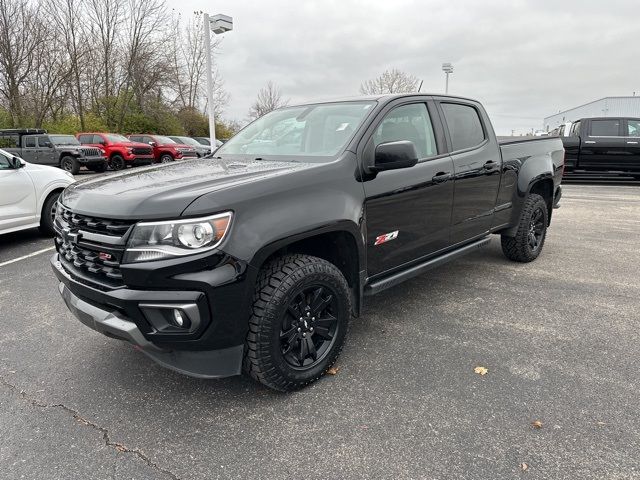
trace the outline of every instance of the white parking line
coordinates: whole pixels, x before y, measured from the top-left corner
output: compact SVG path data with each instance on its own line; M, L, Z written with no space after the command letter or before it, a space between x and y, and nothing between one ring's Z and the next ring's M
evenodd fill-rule
M3 262L0 263L0 267L2 267L19 261L25 259L56 249L55 248L54 246L46 248L36 251L27 255L22 256L14 259Z

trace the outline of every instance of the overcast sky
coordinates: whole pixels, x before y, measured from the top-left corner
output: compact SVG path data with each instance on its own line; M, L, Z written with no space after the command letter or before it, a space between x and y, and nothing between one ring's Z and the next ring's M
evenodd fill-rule
M294 102L328 97L357 95L361 81L375 77L387 68L399 68L424 80L422 92L444 92L443 62L452 62L455 70L450 80L450 93L476 98L485 104L499 135L542 128L542 117L606 96L640 94L640 64L637 60L637 46L640 41L638 22L638 0L538 0L534 1L516 0L384 0L253 0L167 0L169 5L186 16L197 10L230 15L234 20L234 30L225 35L215 61L231 97L225 117L244 120L259 89L270 79L279 85L285 97Z

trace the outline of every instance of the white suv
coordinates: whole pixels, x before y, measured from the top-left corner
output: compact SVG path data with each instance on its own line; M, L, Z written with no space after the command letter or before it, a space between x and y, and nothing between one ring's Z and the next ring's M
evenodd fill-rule
M53 220L58 196L67 186L75 182L73 176L68 172L53 167L31 164L5 151L0 148L0 234L36 227L40 227L44 234L53 234Z

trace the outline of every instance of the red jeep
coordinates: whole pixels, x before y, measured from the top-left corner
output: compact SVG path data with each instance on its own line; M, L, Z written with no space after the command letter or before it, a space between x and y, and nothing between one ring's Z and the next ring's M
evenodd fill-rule
M187 145L178 143L166 136L151 134L135 134L127 136L131 141L138 142L152 146L154 157L156 163L166 163L181 159L194 158L198 156L195 148Z
M128 165L133 166L148 165L153 163L154 159L152 148L147 144L133 142L122 135L109 133L79 133L75 135L81 144L99 147L104 150L110 166L113 170L120 170L124 168Z

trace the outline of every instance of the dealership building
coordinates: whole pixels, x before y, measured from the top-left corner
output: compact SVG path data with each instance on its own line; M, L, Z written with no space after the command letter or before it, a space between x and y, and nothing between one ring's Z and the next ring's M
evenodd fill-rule
M581 118L598 117L633 117L640 118L640 96L628 96L624 97L605 97L544 118L543 128L546 132L552 130L566 122L572 122Z

